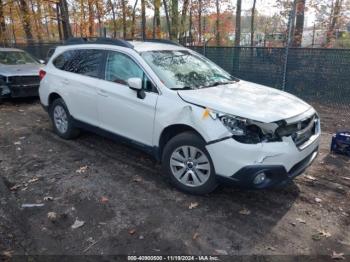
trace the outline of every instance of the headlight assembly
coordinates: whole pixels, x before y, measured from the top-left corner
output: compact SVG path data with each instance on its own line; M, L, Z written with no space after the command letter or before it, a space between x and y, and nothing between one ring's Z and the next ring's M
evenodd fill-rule
M254 144L262 142L263 138L263 134L261 128L254 124L254 121L247 119L227 114L220 113L216 112L211 112L211 116L215 119L219 119L224 126L232 133L234 139L242 143L250 144Z
M235 117L227 115L222 115L224 116L219 116L220 121L221 121L226 128L235 136L242 136L246 135L247 120L246 119L242 119Z
M258 122L257 121L232 115L219 112L208 109L206 109L206 115L210 116L213 120L218 120L232 133L232 137L237 141L241 143L248 144L255 144L263 142L273 142L282 140L278 137L276 137L274 129L278 127L278 125L274 123L269 124Z

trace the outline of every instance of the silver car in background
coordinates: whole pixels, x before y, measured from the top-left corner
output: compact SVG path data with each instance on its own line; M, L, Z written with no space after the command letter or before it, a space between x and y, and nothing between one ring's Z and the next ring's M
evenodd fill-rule
M22 50L13 48L0 48L0 99L6 97L23 97L38 96L38 90L40 82L39 76L39 72L43 62L36 59L26 52Z

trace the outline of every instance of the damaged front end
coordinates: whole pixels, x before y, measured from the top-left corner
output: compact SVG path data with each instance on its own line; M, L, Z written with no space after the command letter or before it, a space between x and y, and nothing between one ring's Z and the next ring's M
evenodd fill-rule
M231 115L213 111L210 111L210 116L214 119L220 120L223 125L232 133L232 137L238 142L245 144L254 144L276 142L282 142L284 138L292 138L296 146L301 149L305 148L312 137L318 135L320 131L320 123L318 115L316 114L294 122L289 122L285 120L270 123L266 123Z

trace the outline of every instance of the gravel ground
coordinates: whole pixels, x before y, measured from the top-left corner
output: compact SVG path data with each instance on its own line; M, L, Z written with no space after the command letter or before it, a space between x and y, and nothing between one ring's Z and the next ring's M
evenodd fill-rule
M126 254L151 255L180 254L277 255L325 255L327 259L350 255L350 158L329 153L331 133L337 126L338 120L342 126L350 119L341 120L338 114L331 115L331 110L319 107L324 115L322 143L319 156L311 168L287 187L280 190L246 191L230 187L220 187L213 193L206 196L192 196L181 193L168 184L162 175L159 165L147 155L126 145L106 139L90 133L84 133L75 141L65 141L54 135L47 115L36 100L17 100L4 102L0 107L0 174L5 183L0 182L0 251L8 257L18 254L45 255L69 255L86 254L105 255ZM22 208L22 204L44 204L38 207ZM72 225L78 221L80 227L73 229Z

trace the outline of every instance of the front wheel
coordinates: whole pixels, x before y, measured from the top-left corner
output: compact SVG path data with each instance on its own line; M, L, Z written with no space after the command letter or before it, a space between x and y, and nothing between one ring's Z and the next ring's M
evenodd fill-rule
M191 194L206 194L212 192L217 187L217 183L215 179L215 171L210 156L205 147L205 141L196 134L192 132L185 132L174 137L165 145L162 161L163 170L169 176L170 180L178 189Z

